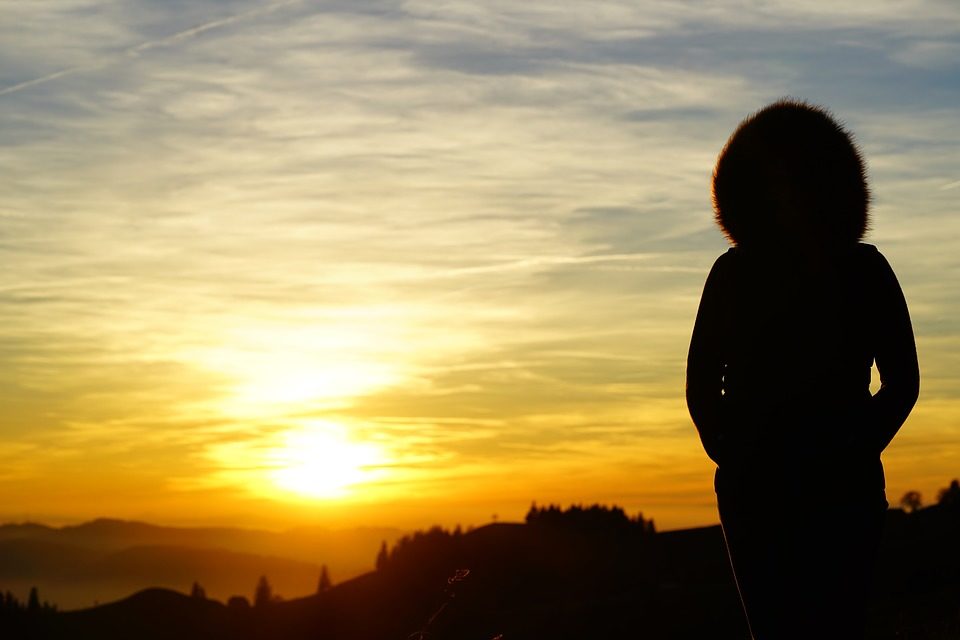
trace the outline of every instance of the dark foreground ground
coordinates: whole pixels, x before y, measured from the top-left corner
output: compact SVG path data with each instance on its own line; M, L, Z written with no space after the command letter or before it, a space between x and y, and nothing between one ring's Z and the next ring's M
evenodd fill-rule
M728 639L749 638L718 527L654 533L650 522L628 518L618 509L593 508L573 511L539 510L524 524L494 524L465 533L430 530L405 539L378 560L378 569L308 598L251 605L238 598L227 604L162 589L149 589L117 602L75 612L4 610L0 623L0 638L192 639L196 638L394 640L417 638L472 640L561 638ZM870 639L960 639L960 508L938 505L909 514L894 509L889 512L870 624Z

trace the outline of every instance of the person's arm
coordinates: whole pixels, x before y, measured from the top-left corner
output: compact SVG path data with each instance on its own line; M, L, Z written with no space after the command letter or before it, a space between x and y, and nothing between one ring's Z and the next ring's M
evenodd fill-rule
M722 351L723 306L727 303L724 284L726 280L725 272L729 267L727 253L716 260L707 278L695 322L688 354L686 377L686 401L692 419L698 431L705 451L711 459L719 464L724 443L723 417L722 413L724 362Z
M870 401L867 439L870 445L879 452L889 444L910 413L919 395L920 376L913 331L906 302L897 278L886 259L878 251L876 255L878 261L875 275L877 279L876 320L878 324L874 357L880 375L881 387Z

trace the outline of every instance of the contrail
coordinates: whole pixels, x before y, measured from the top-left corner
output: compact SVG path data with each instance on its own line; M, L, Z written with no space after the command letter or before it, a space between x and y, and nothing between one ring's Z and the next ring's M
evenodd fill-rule
M574 256L545 256L528 258L478 266L454 268L439 273L439 277L448 277L506 271L522 271L528 269L540 267L602 263L607 262L638 262L652 259L652 254L636 253L626 253L624 254L605 254Z
M20 91L27 88L54 80L58 78L74 74L83 71L92 70L104 66L104 64L95 64L97 65L78 66L65 69L41 77L26 81L0 89L0 96Z
M124 50L112 58L93 63L66 68L43 76L5 87L0 89L0 96L11 94L64 77L87 71L99 69L114 63L123 58L135 57L149 50L174 44L212 30L254 17L267 14L289 5L300 3L304 0L281 0L281 1L187 29L159 39L142 43Z

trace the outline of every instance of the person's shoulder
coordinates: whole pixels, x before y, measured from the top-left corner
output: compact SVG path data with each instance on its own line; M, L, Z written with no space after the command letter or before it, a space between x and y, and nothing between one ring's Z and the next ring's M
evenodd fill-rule
M715 264L720 264L724 265L735 261L740 252L737 246L731 246L723 253L719 255L715 261Z
M899 286L895 273L889 261L876 246L865 243L858 243L856 249L856 262L859 266L857 267L863 278L882 288L886 288L893 283Z
M888 263L886 259L876 246L868 243L858 242L855 246L855 250L854 254L856 258L870 266L887 266Z
M708 272L706 285L707 289L715 289L729 280L732 268L733 256L736 255L732 247L725 252L717 257Z
M711 273L723 273L729 270L735 261L738 254L737 247L734 246L718 256L715 261L711 269Z

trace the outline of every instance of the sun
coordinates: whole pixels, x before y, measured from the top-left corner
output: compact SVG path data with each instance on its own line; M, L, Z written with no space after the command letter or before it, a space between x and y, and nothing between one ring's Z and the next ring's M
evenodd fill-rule
M341 498L351 493L356 486L373 480L382 474L384 455L380 448L370 443L362 443L350 439L346 429L341 425L323 422L313 424L281 433L279 445L269 450L268 461L270 478L275 487L286 492L309 498Z

